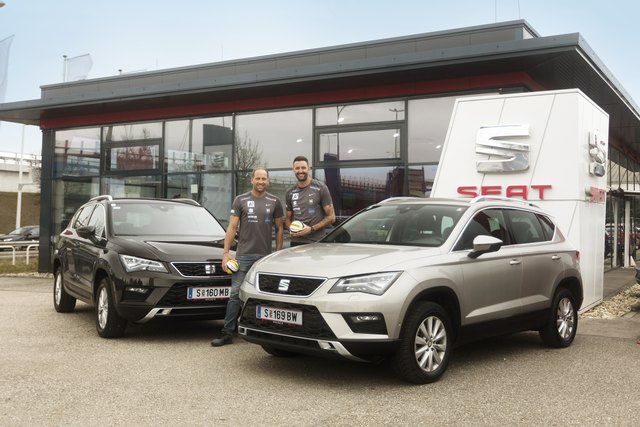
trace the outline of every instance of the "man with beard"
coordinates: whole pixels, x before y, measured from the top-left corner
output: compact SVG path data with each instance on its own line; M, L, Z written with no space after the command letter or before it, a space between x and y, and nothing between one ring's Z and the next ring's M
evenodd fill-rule
M326 185L310 176L310 169L308 159L303 156L297 156L293 161L293 171L297 179L297 185L287 190L285 201L286 205L286 226L289 230L293 221L301 221L305 226L299 231L291 233L291 247L314 242L322 238L326 234L321 230L335 222L335 214L330 193Z
M255 168L252 173L251 178L252 190L236 197L233 202L229 221L224 240L224 250L222 265L226 266L228 261L234 259L229 252L240 224L236 255L236 259L239 269L232 275L232 286L226 310L224 323L221 336L212 340L211 346L222 346L232 343L232 338L236 328L237 320L242 303L239 298L239 289L248 271L256 261L272 252L272 229L275 228L275 251L280 250L283 245L283 211L280 199L266 191L269 182L267 169L262 168Z

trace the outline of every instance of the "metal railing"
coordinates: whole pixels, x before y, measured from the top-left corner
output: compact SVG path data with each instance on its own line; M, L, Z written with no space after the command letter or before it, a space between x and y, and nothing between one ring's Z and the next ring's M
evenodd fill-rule
M15 265L16 259L17 248L21 248L26 247L26 264L29 265L30 259L31 251L38 252L39 242L36 240L29 240L27 241L22 241L4 242L0 243L0 251L7 249L11 249L12 253L12 265Z

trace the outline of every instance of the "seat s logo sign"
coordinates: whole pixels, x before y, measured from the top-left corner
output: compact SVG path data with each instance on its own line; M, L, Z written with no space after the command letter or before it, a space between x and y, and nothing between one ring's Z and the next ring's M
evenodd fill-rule
M478 130L476 140L476 153L490 156L489 160L476 160L477 171L481 173L503 173L523 171L529 169L529 159L530 145L528 144L511 141L504 139L511 137L522 137L529 136L529 125L500 125L496 126L483 126Z
M606 145L599 135L599 131L593 131L590 133L589 144L589 154L590 158L589 171L590 174L598 177L604 177L606 173L606 159L607 155L606 150Z

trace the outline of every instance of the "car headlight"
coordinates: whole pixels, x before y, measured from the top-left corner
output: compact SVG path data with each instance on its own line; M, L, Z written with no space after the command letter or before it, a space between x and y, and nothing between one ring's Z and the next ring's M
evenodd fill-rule
M382 295L395 281L401 274L403 272L387 272L383 273L378 273L361 276L350 277L340 279L329 291L329 293L356 292L370 293L376 295Z
M245 275L243 283L246 283L251 286L255 288L255 284L257 279L257 270L255 267L256 263L254 263L250 268L246 275Z
M168 273L168 271L165 267L161 262L125 255L120 255L120 259L124 267L127 272L144 271L152 271L157 272Z

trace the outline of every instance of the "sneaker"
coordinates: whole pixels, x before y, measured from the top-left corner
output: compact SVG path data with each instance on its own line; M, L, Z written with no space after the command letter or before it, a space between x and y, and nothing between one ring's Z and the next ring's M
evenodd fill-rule
M224 334L217 338L214 338L211 342L211 346L218 347L216 346L221 346L229 344L232 344L233 340L231 335L225 334Z

